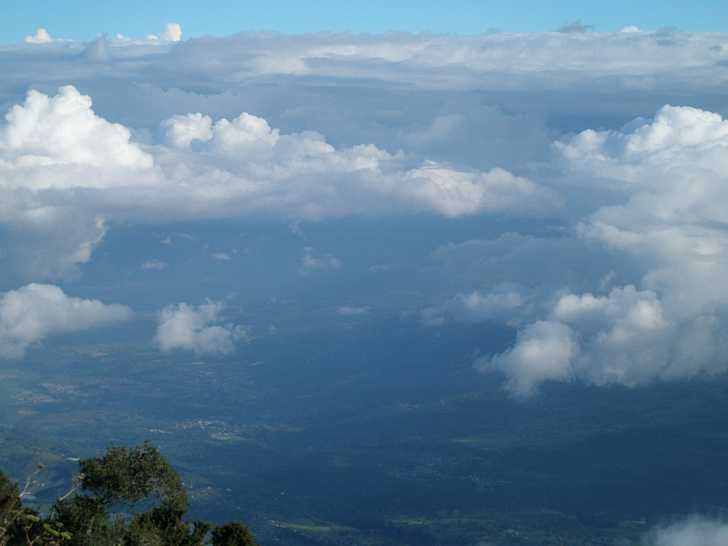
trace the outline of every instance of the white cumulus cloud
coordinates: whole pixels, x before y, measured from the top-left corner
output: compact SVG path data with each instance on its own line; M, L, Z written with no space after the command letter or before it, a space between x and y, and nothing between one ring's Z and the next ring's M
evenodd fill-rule
M184 115L176 115L162 122L162 127L165 131L167 142L173 146L181 148L186 148L194 141L209 141L212 137L212 119L200 113L195 113Z
M632 387L646 384L659 379L677 379L702 374L719 373L728 369L720 357L728 345L724 340L725 326L718 315L706 314L680 319L668 314L656 293L629 286L613 288L607 295L566 293L556 300L547 319L526 326L520 330L514 346L500 355L480 358L476 364L482 371L502 373L508 380L506 387L516 395L525 396L534 394L540 384L549 381L568 381L577 380L596 385L618 384Z
M68 296L58 286L41 284L30 284L16 290L6 292L0 296L0 358L21 358L30 346L52 335L75 332L130 319L133 312L126 306L114 304L108 305L96 300L84 299Z
M519 337L512 349L487 361L484 369L503 371L516 392L527 393L536 390L530 387L544 381L577 379L594 384L640 385L659 379L671 379L724 372L728 367L721 355L725 352L728 329L728 242L728 213L723 205L728 199L728 122L718 114L696 108L665 106L650 120L637 119L621 130L605 131L586 130L567 140L555 143L569 170L598 188L607 188L616 198L580 221L575 232L583 239L601 244L624 261L631 260L641 272L638 284L613 288L608 294L562 292L544 319L570 330L578 350L561 362L569 373L553 374L553 358L544 358L542 375L535 360L524 366L523 351L533 344L534 335Z
M507 352L489 359L485 358L480 360L477 365L482 371L500 371L508 378L507 387L514 395L523 397L533 395L540 384L546 381L569 381L574 377L573 362L579 351L579 347L575 334L571 328L559 322L549 321L538 321L528 326L519 332L515 346Z
M391 153L369 143L336 148L317 132L282 133L260 117L245 112L234 118L213 119L200 113L173 116L161 123L162 142L136 142L130 128L105 120L93 110L91 98L66 85L54 96L30 90L24 103L10 107L0 131L0 215L0 222L15 227L27 223L39 224L52 233L63 231L69 218L79 226L73 260L66 254L57 258L66 265L42 264L33 280L69 271L86 260L105 232L116 221L156 222L265 215L296 220L367 214L392 214L404 211L423 211L454 218L485 213L531 215L552 211L560 205L553 192L528 179L499 168L484 171L464 170L431 161L414 162L401 152ZM317 269L316 261L305 258L303 269ZM35 252L54 256L52 248Z
M29 91L24 104L13 106L5 116L7 122L0 130L0 187L20 187L26 189L66 188L71 187L97 187L105 183L104 171L119 169L150 169L153 164L153 159L130 140L130 131L122 125L108 122L94 113L90 97L80 94L72 85L59 88L58 94L52 97L33 90ZM88 167L100 169L97 171L85 171Z
M245 337L245 332L242 327L223 323L222 311L223 307L222 303L209 301L196 307L185 303L170 305L161 310L158 316L158 322L155 342L162 351L183 350L191 351L198 354L226 354L234 351L236 342Z
M53 40L51 36L47 30L43 27L39 27L34 34L26 36L24 39L25 43L30 44L44 44L51 43Z

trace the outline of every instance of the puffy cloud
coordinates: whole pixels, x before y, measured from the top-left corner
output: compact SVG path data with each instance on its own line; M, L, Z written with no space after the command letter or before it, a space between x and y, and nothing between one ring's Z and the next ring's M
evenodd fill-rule
M83 204L71 193L85 188L109 188L123 181L124 185L136 185L143 172L151 173L153 159L130 140L130 130L120 125L110 123L96 115L91 108L91 101L71 86L60 88L58 95L51 97L35 91L30 91L24 104L12 107L6 115L7 124L0 127L0 226L7 225L3 260L6 264L6 271L18 270L23 277L32 279L66 277L77 272L76 266L88 261L94 248L103 239L108 225L104 213L92 204Z
M165 307L159 314L155 342L162 351L183 350L192 351L198 354L226 354L234 351L236 342L245 337L245 332L242 327L223 323L222 313L223 309L222 303L209 301L198 306L194 306L182 303Z
M270 210L296 217L313 218L390 210L394 207L407 210L430 210L452 218L487 212L517 211L524 213L552 210L559 203L551 192L526 179L500 169L483 172L467 172L429 162L415 168L405 169L402 154L391 154L372 145L358 145L338 150L316 132L283 134L259 117L244 113L232 120L222 119L215 122L200 114L173 117L163 123L168 142L183 149L197 142L199 154L157 156L159 165L173 177L184 175L187 180L179 180L179 184L205 176L208 186L218 181L218 189L233 198L245 195L244 208ZM167 164L173 157L175 166L186 165L186 172L168 170Z
M7 124L0 129L0 188L17 187L28 189L64 188L73 187L98 187L110 183L103 171L114 169L125 169L134 170L149 169L154 165L151 156L142 151L139 146L130 141L130 131L122 125L111 123L97 116L93 111L90 97L82 95L72 86L66 86L61 88L56 96L51 97L33 90L29 91L25 103L11 108L6 115ZM99 171L86 171L85 168L97 168Z
M488 211L492 212L509 210L546 209L554 208L558 202L554 195L525 178L517 177L501 168L496 168L488 172L469 173L461 172L433 163L427 163L421 167L406 172L405 184L401 184L397 192L402 194L405 199L413 199L422 203L446 216L456 217Z
M649 291L639 291L631 286L613 289L608 295L596 297L591 294L567 294L558 299L552 312L552 319L567 325L579 334L579 343L582 348L579 358L573 361L577 377L596 384L618 383L632 385L650 381L658 377L669 376L671 372L671 340L674 330L664 316L662 306L655 294ZM675 366L680 367L683 363L677 362Z
M24 38L25 43L30 44L47 44L52 42L53 40L51 36L47 30L43 27L39 27L33 35L29 35Z
M117 304L107 305L97 300L84 299L67 296L58 286L40 284L30 284L16 290L6 292L0 296L0 358L21 358L30 346L52 335L76 332L129 319L133 315L130 308Z
M21 222L36 222L57 233L67 217L87 227L71 257L62 259L71 266L54 267L59 273L85 261L104 233L97 227L112 225L116 221L173 221L206 218L225 218L264 214L291 219L420 211L428 211L448 217L468 216L482 213L532 215L554 210L560 204L554 193L525 178L499 168L483 171L462 170L431 162L414 162L402 153L390 153L370 144L336 148L316 132L282 133L262 118L245 112L232 119L217 119L198 113L174 116L161 123L162 143L135 142L128 127L105 120L93 111L91 99L66 85L54 97L30 90L24 104L11 107L0 130L0 189L8 206L0 207L0 222L16 227ZM53 275L48 269L38 275Z
M728 198L728 123L720 115L695 108L664 106L651 121L637 120L619 131L585 131L568 140L555 143L568 168L595 185L610 188L619 202L602 206L580 223L576 232L585 239L598 242L618 253L632 257L641 270L640 289L630 285L614 289L607 295L567 293L560 296L549 312L548 319L573 329L580 351L570 362L572 377L596 384L616 383L632 386L655 380L721 372L728 369L721 356L726 349L728 290L728 236L724 228L728 215L722 205ZM528 379L532 368L515 365L507 372L507 355L518 353L520 337L513 349L494 360L503 364L496 367L508 375L523 374L528 385L541 379ZM551 369L551 364L545 361L544 368Z
M585 130L567 142L557 142L556 147L569 162L570 167L580 172L592 172L608 179L625 183L623 189L630 190L635 185L664 189L669 184L674 184L675 178L684 176L688 167L699 173L704 171L724 173L728 165L723 152L728 144L728 123L718 114L691 107L678 107L667 105L660 109L652 121L638 119L627 125L623 131L603 131ZM670 180L663 182L654 179L656 173L667 174L673 173ZM694 199L702 195L692 195Z
M480 358L475 365L486 372L497 371L503 373L508 380L506 387L515 394L521 396L534 394L541 383L548 381L566 381L577 380L596 385L618 384L633 387L661 379L671 380L702 374L720 373L728 369L720 356L727 348L725 320L720 314L707 313L680 319L669 315L655 292L647 290L641 291L632 286L614 288L606 295L565 293L556 299L546 321L532 323L521 330L513 347L500 355ZM555 361L550 353L532 349L543 344L551 347L555 333L559 334L559 342L565 346L568 338L571 350L557 353L561 358Z
M573 362L579 351L579 347L572 329L562 323L550 321L537 321L519 332L515 346L506 352L491 358L480 359L476 365L483 371L500 371L508 378L507 387L514 395L523 397L533 395L540 384L546 381L568 381L574 377Z
M655 529L647 539L649 546L722 546L728 543L728 522L698 517L694 517L689 519Z
M722 226L728 221L728 213L720 204L728 198L728 123L720 115L694 108L665 106L651 122L640 121L623 131L584 132L558 147L574 171L597 178L625 196L624 203L602 207L580 225L581 235L641 258L647 271L643 281L645 286L661 293L668 311L678 317L689 317L728 303L728 259L728 237Z
M205 140L212 140L213 148L225 155L252 155L259 152L269 157L273 153L280 138L280 132L271 128L266 120L247 113L243 113L231 121L224 119L215 122L212 134ZM307 139L311 144L311 151L316 153L318 146L323 151L332 151L334 150L315 135L310 135L314 138ZM301 144L292 138L290 145ZM309 135L302 135L303 139Z
M212 120L209 116L205 116L199 113L184 115L176 115L162 122L161 126L165 131L167 142L173 146L181 148L186 148L194 141L209 141L212 137Z

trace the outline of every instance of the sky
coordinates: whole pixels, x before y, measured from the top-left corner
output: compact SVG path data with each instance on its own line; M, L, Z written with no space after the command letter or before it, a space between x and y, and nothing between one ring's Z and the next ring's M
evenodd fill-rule
M728 134L724 91L728 76L728 35L631 29L607 34L584 31L477 35L242 34L187 41L184 26L149 27L142 36L108 36L87 43L34 33L21 45L5 46L0 61L0 108L7 113L0 127L0 290L0 358L19 359L48 337L156 315L157 327L145 340L161 351L232 352L245 339L243 326L224 314L289 298L302 309L324 302L338 318L381 312L402 314L426 328L462 323L509 325L514 339L498 351L473 357L475 369L502 377L504 390L515 398L533 398L545 382L634 386L724 372L728 333L728 219L725 212Z
M728 373L728 142L728 34L716 25L727 19L725 3L630 2L577 4L515 3L398 3L396 10L371 1L346 10L326 2L303 14L296 3L254 4L181 2L149 4L133 0L102 8L81 2L6 3L0 59L0 219L0 362L20 362L41 344L96 329L103 344L105 327L132 322L149 352L231 356L253 335L277 335L275 326L247 322L251 308L266 309L266 316L320 316L355 324L391 316L436 335L459 325L483 328L483 345L472 348L472 369L496 377L513 403L536 399L545 383L568 383L575 388L622 387L639 396L641 386ZM671 536L725 535L725 527L699 521L666 532ZM495 326L511 333L496 350L487 340ZM437 35L377 33L388 29L448 32ZM481 33L492 27L529 34ZM237 33L270 28L279 34ZM296 35L325 28L338 33ZM694 545L691 538L663 544Z
M130 0L123 2L94 2L90 0L71 0L60 2L49 0L5 0L0 8L3 24L0 30L0 42L17 42L41 25L57 37L89 41L100 33L142 36L152 27L159 27L170 21L179 22L185 29L188 37L228 35L235 32L268 30L289 33L324 31L374 32L397 31L452 33L479 33L493 30L531 32L555 30L577 20L600 31L614 31L628 25L654 30L673 26L688 31L722 31L728 18L728 4L719 0L658 0L595 2L568 0L520 0L508 1L476 0L455 0L448 2L401 0L394 2L379 0L342 2L326 0L305 3L292 0L273 0L269 2L218 0L203 3L194 0L158 1Z

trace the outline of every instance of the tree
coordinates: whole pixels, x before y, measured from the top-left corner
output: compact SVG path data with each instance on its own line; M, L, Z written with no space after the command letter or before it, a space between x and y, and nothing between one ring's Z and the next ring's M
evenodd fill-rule
M238 523L230 523L213 529L212 536L212 542L213 546L255 546L255 540L248 528Z
M7 544L7 530L14 522L21 507L21 503L17 486L11 482L0 472L0 545Z
M177 512L186 512L188 505L187 495L178 474L154 446L147 442L134 448L114 447L109 449L103 457L80 461L80 475L82 488L107 507L120 503L134 504L144 500L157 500L166 509Z
M79 463L80 472L71 491L56 501L46 518L22 506L17 486L0 474L0 546L207 546L255 546L255 540L248 528L237 522L214 528L209 522L184 520L189 504L180 476L153 445L146 443L132 448L112 447L101 457L84 460Z

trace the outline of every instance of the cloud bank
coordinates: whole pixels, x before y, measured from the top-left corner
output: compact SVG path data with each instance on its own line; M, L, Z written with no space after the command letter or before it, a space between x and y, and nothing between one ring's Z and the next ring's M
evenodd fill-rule
M513 345L476 362L481 370L503 374L508 389L521 396L533 395L548 380L636 386L656 381L722 373L728 297L725 224L728 130L719 96L728 78L728 37L723 34L695 34L627 28L615 33L593 32L578 22L556 32L531 34L494 33L477 36L320 34L293 36L260 33L183 41L178 24L146 38L104 37L89 43L54 41L2 47L0 101L8 114L0 128L0 259L7 287L47 279L77 279L116 227L230 219L289 223L391 218L412 224L440 221L429 262L407 264L419 318L430 328L452 320L459 323L502 322L517 329ZM315 282L325 271L343 279L360 273L344 247L307 240L291 251L289 265L298 282ZM137 257L134 268L165 275L161 260L145 262ZM409 248L397 248L385 258L390 262L414 260ZM376 282L387 283L396 266ZM199 329L218 326L211 317Z
M697 86L718 86L726 72L720 61L724 59L727 40L723 33L684 33L670 30L644 31L630 25L618 32L588 32L591 26L575 20L555 32L535 33L489 33L473 36L391 33L377 35L334 33L283 35L272 33L244 33L222 38L200 38L182 42L182 28L176 23L168 23L161 33L135 39L119 35L105 39L110 53L105 62L124 61L134 57L134 66L124 66L151 81L164 78L191 83L194 76L217 86L238 82L246 78L276 75L301 77L364 78L375 80L406 82L429 88L475 87L480 88L523 89L536 82L546 89L563 89L566 84L582 89L606 83L624 89L637 86L648 90L665 83L693 88ZM72 68L71 79L78 73L78 54L87 44L65 41L53 44L59 68ZM40 29L26 43L30 48L50 37ZM717 71L715 81L695 81L696 76L706 74L711 67Z
M620 204L600 207L576 226L577 236L634 257L644 270L639 287L628 285L614 288L606 294L562 292L551 307L545 320L522 329L514 347L500 355L479 360L478 365L483 370L500 370L508 379L508 388L520 395L532 394L540 383L550 380L567 381L576 379L597 385L614 384L634 386L660 379L671 379L723 372L728 368L721 357L726 345L727 263L726 213L719 204L725 200L728 175L725 151L728 147L728 123L720 115L695 108L664 106L651 121L638 120L622 131L584 131L569 140L554 143L570 171L585 177L596 187L606 187L619 196Z

